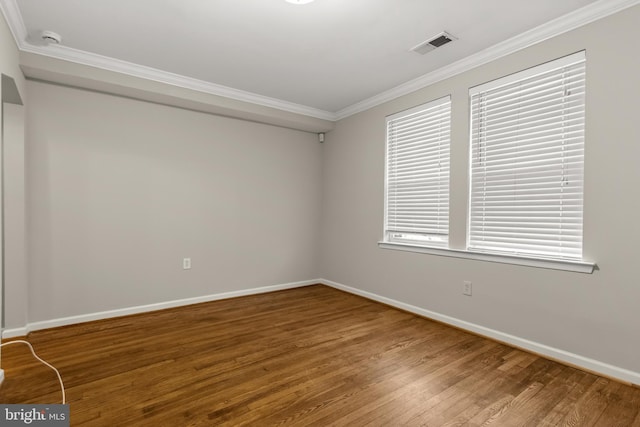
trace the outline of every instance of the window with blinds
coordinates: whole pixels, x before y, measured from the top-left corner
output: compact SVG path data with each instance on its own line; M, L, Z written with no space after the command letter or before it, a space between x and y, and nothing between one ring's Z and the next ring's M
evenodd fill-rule
M470 209L468 243L468 250L556 259L582 259L584 134L585 126L585 52L575 54L471 89L471 152Z
M387 117L386 185L385 190L385 241L412 245L435 246L447 246L449 227L449 183L451 102L450 97L445 97L400 113Z

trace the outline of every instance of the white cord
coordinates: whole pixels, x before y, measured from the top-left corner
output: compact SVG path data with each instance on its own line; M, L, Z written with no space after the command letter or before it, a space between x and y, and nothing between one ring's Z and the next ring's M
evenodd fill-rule
M29 342L22 340L15 340L7 342L4 343L0 343L0 348L9 345L19 343L26 344L30 348L31 352L36 359L53 370L56 374L58 378L60 384L62 395L62 404L66 404L65 388L60 374L58 370L53 366L38 356L35 352L32 346Z

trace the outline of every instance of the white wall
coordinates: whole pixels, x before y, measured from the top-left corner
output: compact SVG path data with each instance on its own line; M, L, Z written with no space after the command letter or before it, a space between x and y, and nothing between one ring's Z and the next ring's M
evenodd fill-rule
M635 53L632 44L640 38L640 6L615 15L338 122L325 141L322 231L321 272L326 279L378 295L618 367L640 373L640 309L640 285L637 279L640 197L640 169L637 165L640 154L640 106L640 56ZM590 275L378 249L377 242L382 239L384 181L385 116L446 95L452 94L453 110L451 193L451 238L453 247L464 248L467 204L468 116L468 88L583 49L587 51L587 109L584 256L598 263L600 270ZM470 298L462 295L462 280L472 280L474 294Z
M318 276L316 243L319 237L321 186L321 146L313 134L227 118L66 87L31 81L27 84L29 103L27 114L27 159L30 293L29 322L35 322L310 279ZM192 258L192 270L182 270L182 257Z

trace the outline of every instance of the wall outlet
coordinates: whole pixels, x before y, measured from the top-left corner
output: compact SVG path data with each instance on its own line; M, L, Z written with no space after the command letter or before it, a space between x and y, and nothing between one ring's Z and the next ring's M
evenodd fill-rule
M191 258L184 258L183 261L183 269L188 270L186 269L191 269Z
M2 385L5 376L4 371L3 369L0 369L0 385Z
M472 295L472 282L470 281L464 281L463 284L463 295L470 296Z

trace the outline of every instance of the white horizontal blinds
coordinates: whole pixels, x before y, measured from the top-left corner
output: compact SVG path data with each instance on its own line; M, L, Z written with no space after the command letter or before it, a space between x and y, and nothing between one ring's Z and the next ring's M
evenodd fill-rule
M451 106L450 97L446 97L394 115L387 118L386 210L385 237L387 241L408 243L445 245L448 241L449 215L450 124Z
M471 176L469 250L475 250L556 258L580 259L582 255L583 207L583 179L585 108L585 52L576 54L506 78L471 90Z

